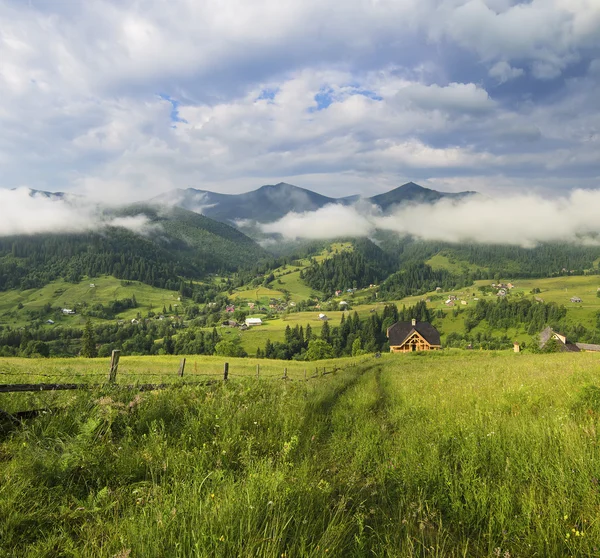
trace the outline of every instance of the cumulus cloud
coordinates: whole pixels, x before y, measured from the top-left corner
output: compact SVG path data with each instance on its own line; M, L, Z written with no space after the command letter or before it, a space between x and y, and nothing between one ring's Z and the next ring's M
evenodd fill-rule
M532 194L515 195L494 199L482 196L470 197L458 202L443 199L436 203L399 206L384 215L378 208L359 206L346 207L330 205L314 212L292 213L273 223L260 226L265 233L278 233L287 238L329 239L346 236L365 237L373 235L376 230L392 231L402 236L411 236L425 240L519 245L525 247L531 247L543 242L564 242L600 245L600 223L597 217L600 210L600 190L575 190L569 196L554 199Z
M435 180L485 174L517 188L543 178L561 176L587 186L597 186L598 167L571 164L582 152L591 157L598 149L575 131L598 125L594 101L600 78L595 59L600 59L600 4L595 0L456 0L346 1L341 8L337 0L225 0L221 2L173 0L167 10L161 0L71 2L0 0L0 20L11 22L0 30L0 159L4 187L28 186L39 189L76 191L118 202L152 197L164 191L189 186L235 193L281 179L337 194L351 178L359 192L409 180ZM521 142L497 141L503 125L514 131L516 120L522 129L539 131L535 144L526 151ZM590 69L587 80L577 80L583 67ZM574 133L561 137L566 127ZM536 79L548 80L541 88ZM520 155L530 155L530 165Z
M13 190L0 190L0 236L21 235L29 235L47 233L78 233L91 231L97 232L107 227L121 227L140 234L146 234L155 229L146 215L140 214L132 216L116 217L105 214L98 205L79 198L70 197L65 198L48 196L43 193L37 193L25 188Z
M489 73L490 77L497 79L500 83L504 83L508 81L524 75L525 71L521 68L513 67L505 61L499 61L490 68Z

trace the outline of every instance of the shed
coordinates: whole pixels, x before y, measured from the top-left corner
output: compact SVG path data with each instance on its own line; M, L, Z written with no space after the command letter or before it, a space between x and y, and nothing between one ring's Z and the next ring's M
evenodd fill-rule
M262 325L263 323L261 318L246 318L245 323L245 325L249 326L253 326Z

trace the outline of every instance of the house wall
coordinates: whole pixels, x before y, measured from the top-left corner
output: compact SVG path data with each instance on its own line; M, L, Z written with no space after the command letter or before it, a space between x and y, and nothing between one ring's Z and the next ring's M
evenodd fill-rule
M433 346L428 343L424 338L417 334L413 334L410 338L405 341L402 345L396 346L390 346L390 351L395 353L400 352L404 353L408 352L427 351L434 350L438 350L442 347L437 346Z

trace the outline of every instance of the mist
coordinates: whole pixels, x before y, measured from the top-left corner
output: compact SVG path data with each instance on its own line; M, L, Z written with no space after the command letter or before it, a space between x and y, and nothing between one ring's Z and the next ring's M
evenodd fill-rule
M26 187L14 190L0 190L0 236L23 235L29 235L45 233L80 233L90 231L98 231L109 226L122 227L141 234L147 234L154 226L146 216L142 214L132 216L120 217L109 216L102 213L100 206L77 196L71 196L61 197L32 191Z
M329 239L346 236L361 237L371 236L377 230L391 231L403 236L409 235L419 239L454 243L467 242L516 245L529 248L544 242L561 242L600 245L600 190L574 190L568 196L551 199L532 194L508 195L498 199L476 196L457 201L443 199L433 205L425 203L397 206L383 214L379 208L362 203L351 206L329 205L312 212L290 213L276 222L260 225L264 233L280 233L284 238Z

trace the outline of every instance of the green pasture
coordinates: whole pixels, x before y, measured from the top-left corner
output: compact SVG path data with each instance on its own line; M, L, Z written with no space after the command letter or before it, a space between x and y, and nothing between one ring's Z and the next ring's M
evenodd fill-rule
M453 274L458 275L465 274L479 270L484 270L488 269L462 260L460 260L453 256L450 257L442 252L440 252L429 259L425 263L435 270L446 270Z
M153 287L139 282L132 282L128 285L124 285L122 281L111 276L103 276L95 278L88 278L78 283L69 283L62 280L55 281L41 288L21 291L15 290L0 292L0 324L15 325L24 325L29 321L27 310L40 310L49 302L53 308L65 308L76 309L77 305L85 302L90 306L97 303L107 304L118 299L129 298L134 294L138 303L138 308L128 310L119 315L124 319L130 319L135 318L138 312L146 313L151 310L160 313L164 305L182 304L177 301L179 294L175 291L170 291ZM60 322L66 325L83 325L86 319L79 314L67 316L47 316L56 322ZM22 309L17 308L19 304L23 305Z
M600 439L600 363L593 353L539 355L490 352L448 352L392 355L338 363L339 372L305 381L255 380L251 363L235 378L237 362L230 358L232 381L197 387L182 386L142 393L116 387L67 393L59 406L15 426L4 422L0 434L0 555L28 558L41 556L116 557L349 557L354 556L468 558L597 556L600 537ZM175 369L178 357L136 358L143 370ZM94 363L72 358L73 370L93 370ZM296 375L303 363L286 363ZM213 360L199 357L207 369Z
M308 299L315 295L321 297L322 293L316 292L304 283L300 278L300 272L311 264L307 258L296 262L300 265L288 265L282 266L274 270L275 281L272 282L269 287L243 287L236 289L230 298L253 301L259 300L262 304L267 303L270 298L281 299L285 298L283 290L289 292L291 301L298 302ZM338 253L353 250L353 245L350 243L337 242L331 244L329 248L324 250L319 254L314 256L314 261L321 262L329 258Z

